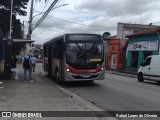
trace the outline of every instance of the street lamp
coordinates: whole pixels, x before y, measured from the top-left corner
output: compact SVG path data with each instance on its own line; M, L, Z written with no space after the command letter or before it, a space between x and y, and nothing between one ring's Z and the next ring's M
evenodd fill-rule
M13 0L11 0L11 7L10 20L10 26L9 39L13 38L11 37L12 29L12 14L13 4Z

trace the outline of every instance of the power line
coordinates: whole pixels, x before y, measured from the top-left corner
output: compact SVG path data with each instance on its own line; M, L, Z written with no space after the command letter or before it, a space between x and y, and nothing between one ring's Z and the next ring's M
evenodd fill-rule
M55 5L58 1L59 0L54 0L50 7L48 9L37 22L34 28L33 27L33 31L37 26L38 28L39 24L43 22L46 17Z
M48 0L45 5L43 9L42 8L42 13L43 11L49 2L49 0Z
M62 21L74 24L82 25L85 26L96 27L109 28L117 28L115 27L111 27L99 26L88 25L84 24L78 23L71 21L66 20L59 18L51 16L49 17L51 17Z

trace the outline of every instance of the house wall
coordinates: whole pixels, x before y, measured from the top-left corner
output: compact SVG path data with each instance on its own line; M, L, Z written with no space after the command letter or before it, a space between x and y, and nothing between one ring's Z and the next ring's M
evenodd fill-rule
M154 41L158 40L158 46L157 48L159 49L154 50L148 50L150 49L146 50L148 49L144 50L129 50L128 49L127 54L126 69L130 69L133 68L137 69L139 68L141 64L148 55L156 55L160 54L159 50L160 50L160 35L158 34L153 34L151 35L147 34L149 35L144 35L136 36L129 38L128 43L128 44L138 42L136 43L141 42ZM137 60L133 59L136 57L137 54ZM154 45L157 42L153 42ZM129 46L128 47L129 49Z
M125 54L124 47L127 41L125 40L118 40L114 39L116 40L110 40L108 44L108 64L110 69L114 69L118 70L123 69L125 64L124 65L125 61Z
M135 33L148 29L153 28L158 26L148 25L136 24L124 23L120 23L120 21L117 25L117 39L123 39L123 40L127 39L125 40L129 39L125 37L125 36Z
M25 43L24 47L21 48L21 50L20 55L24 56L26 54L24 53L30 52L31 48L31 44L30 46L31 43Z

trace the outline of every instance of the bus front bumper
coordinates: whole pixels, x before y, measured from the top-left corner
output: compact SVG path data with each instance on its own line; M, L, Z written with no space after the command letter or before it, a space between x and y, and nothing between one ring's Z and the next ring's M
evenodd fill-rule
M105 76L105 70L95 73L85 74L77 74L66 71L65 72L65 81L87 81L100 80L104 80Z

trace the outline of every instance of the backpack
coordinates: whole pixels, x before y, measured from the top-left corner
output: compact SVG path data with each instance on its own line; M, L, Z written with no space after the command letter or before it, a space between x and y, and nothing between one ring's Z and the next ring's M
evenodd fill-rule
M31 65L30 67L30 55L28 58L24 57L24 60L23 65L24 69L30 69Z

